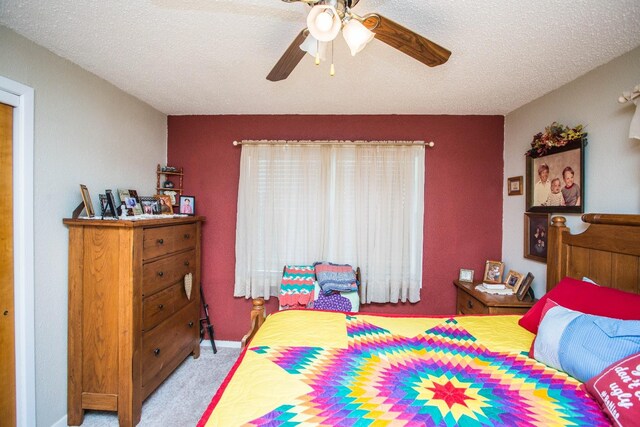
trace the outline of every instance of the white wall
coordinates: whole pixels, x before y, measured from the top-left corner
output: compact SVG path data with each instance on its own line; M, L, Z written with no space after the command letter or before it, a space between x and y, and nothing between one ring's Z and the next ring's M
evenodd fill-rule
M554 121L572 127L579 124L584 124L588 133L588 145L585 150L585 212L640 214L640 140L628 139L628 129L634 110L633 104L620 104L616 101L623 91L629 91L640 82L640 47L600 67L540 98L508 114L505 119L505 139L504 166L505 180L503 210L503 249L502 256L507 268L525 273L529 271L535 276L534 291L537 297L542 296L546 288L546 264L523 258L525 196L507 196L506 177L525 175L526 164L524 154L529 149L532 136ZM575 233L585 229L579 215L566 215L568 227Z
M0 25L0 75L34 88L35 92L35 174L34 178L35 288L36 417L38 426L51 426L66 415L67 365L67 267L68 232L62 222L81 201L79 183L87 184L97 211L98 194L109 188L134 188L142 195L155 194L156 164L166 162L167 125L165 115L74 64L55 55Z

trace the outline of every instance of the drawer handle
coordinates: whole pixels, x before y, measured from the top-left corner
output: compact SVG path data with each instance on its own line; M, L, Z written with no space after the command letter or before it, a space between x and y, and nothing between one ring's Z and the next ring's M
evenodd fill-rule
M473 308L473 302L470 300L468 300L467 303L468 308Z
M188 239L190 238L190 234L189 233L185 233L184 235L184 239Z
M188 324L189 328L193 328L194 324L193 320L192 322L191 320Z
M157 357L160 355L160 350L161 352L160 348L157 348L153 350L154 355Z
M160 277L163 277L164 274L163 271L159 271L158 273L157 271L157 275Z
M184 266L189 266L190 264L190 262L189 261L185 261L184 264Z
M158 307L158 309L162 310L164 307L164 305L163 304L159 304Z
M161 237L160 239L157 239L157 243L161 245L165 242L164 241Z

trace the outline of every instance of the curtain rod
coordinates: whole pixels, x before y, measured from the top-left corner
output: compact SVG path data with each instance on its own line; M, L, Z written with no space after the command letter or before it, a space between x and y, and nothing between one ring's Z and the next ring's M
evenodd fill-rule
M340 140L331 141L327 140L244 140L240 141L233 141L233 145L236 146L245 144L250 145L306 145L304 144L315 145L384 145L403 146L412 145L420 145L432 148L436 144L432 141L427 142L423 141L370 141L356 140L358 141Z

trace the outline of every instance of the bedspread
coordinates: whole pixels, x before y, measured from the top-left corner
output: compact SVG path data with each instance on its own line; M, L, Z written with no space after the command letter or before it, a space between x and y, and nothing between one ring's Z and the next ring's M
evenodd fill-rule
M519 316L404 317L293 310L271 315L245 351L202 417L199 426L285 426L308 425L339 426L396 426L453 425L476 426L503 425L514 426L609 425L595 402L582 390L579 381L526 356L534 335L516 325Z

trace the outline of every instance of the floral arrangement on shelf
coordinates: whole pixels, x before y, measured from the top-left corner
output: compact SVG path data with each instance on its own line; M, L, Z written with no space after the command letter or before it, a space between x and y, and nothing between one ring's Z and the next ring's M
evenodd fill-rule
M530 156L535 154L539 155L543 155L551 148L564 146L573 141L582 139L586 137L587 133L583 131L583 125L578 125L574 128L570 128L554 121L552 124L546 127L544 131L534 135L531 145L532 148L525 153L526 156Z

